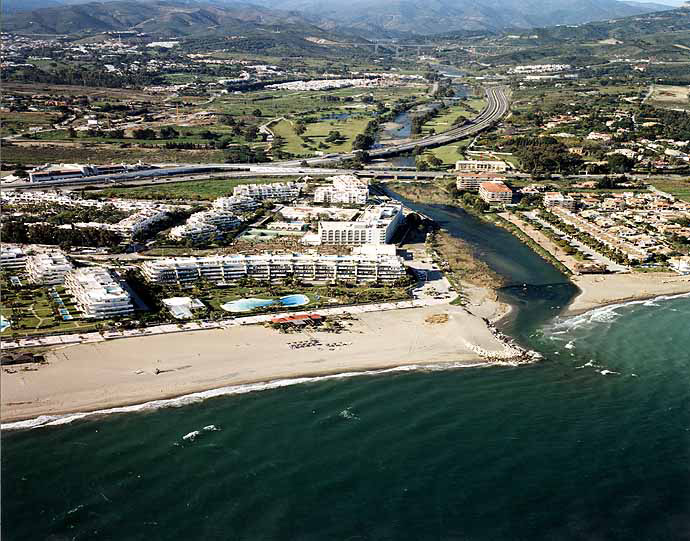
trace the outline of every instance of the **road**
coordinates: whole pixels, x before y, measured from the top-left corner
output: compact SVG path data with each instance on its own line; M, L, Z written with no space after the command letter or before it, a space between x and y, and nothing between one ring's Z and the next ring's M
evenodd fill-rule
M340 174L354 171L335 167L343 160L354 158L359 151L347 153L335 154L303 160L294 160L261 164L184 164L168 166L156 169L109 175L100 175L75 179L48 181L33 184L25 181L20 181L5 185L3 189L39 189L43 187L72 187L81 185L102 186L111 186L115 184L130 184L145 181L149 184L198 180L200 175L221 174L225 179L229 176L246 177L261 175L269 176L315 174ZM497 122L508 110L508 98L506 94L506 87L498 86L484 87L487 98L487 105L477 117L456 128L409 142L369 151L370 158L375 159L388 157L412 151L418 148L429 148L448 144L476 134ZM427 175L404 170L372 171L368 172L370 176L381 175L393 177L400 175L417 175L417 179L442 175L444 173L431 173ZM304 162L310 167L305 169Z

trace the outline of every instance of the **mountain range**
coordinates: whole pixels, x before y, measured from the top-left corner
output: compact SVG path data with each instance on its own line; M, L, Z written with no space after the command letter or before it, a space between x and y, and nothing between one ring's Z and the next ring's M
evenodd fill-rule
M310 36L323 37L328 33L356 34L370 38L384 38L445 33L457 31L497 31L559 25L570 25L642 14L671 8L666 5L616 0L293 0L251 0L247 3L230 0L125 0L83 3L79 0L3 0L3 30L7 32L46 34L88 33L131 29L163 36L184 36L208 33L216 35L270 27L275 31L280 28L304 31Z

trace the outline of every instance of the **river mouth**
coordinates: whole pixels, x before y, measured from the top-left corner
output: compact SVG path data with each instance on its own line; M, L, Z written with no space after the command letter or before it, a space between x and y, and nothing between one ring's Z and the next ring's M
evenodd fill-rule
M529 347L528 340L534 330L560 314L580 291L567 277L506 230L473 216L460 207L454 205L415 203L386 188L386 193L404 204L412 210L428 216L452 236L461 239L471 247L475 256L484 262L503 279L504 285L496 289L499 299L511 306L512 310L497 325L501 331L513 337L524 347Z

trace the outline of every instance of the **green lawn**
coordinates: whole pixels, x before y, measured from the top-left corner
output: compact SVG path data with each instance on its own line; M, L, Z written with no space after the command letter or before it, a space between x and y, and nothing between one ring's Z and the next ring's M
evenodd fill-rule
M677 180L672 179L654 180L651 183L658 189L671 194L680 199L685 201L690 202L690 178Z
M303 294L310 298L310 304L298 308L308 310L326 306L352 304L366 302L378 302L408 299L409 295L404 287L384 287L333 285L268 285L259 284L254 286L213 287L195 288L190 294L199 298L213 310L227 314L220 306L227 302L244 298L277 299L284 296L295 294ZM285 307L279 305L272 307L257 308L254 312L284 311Z
M297 135L294 130L294 120L283 120L273 125L271 129L278 135L284 139L285 144L281 147L283 151L300 156L312 155L318 152L328 153L339 152L348 152L352 150L352 144L357 134L362 133L371 119L367 117L358 117L339 120L328 120L320 122L307 124L305 134ZM329 131L339 131L343 138L336 142L326 142ZM320 148L320 143L324 144L327 148Z
M89 332L110 322L110 320L80 320L81 315L71 299L62 286L55 287L73 318L70 322L54 317L52 303L47 296L48 286L34 289L23 288L19 290L7 285L3 279L3 302L0 306L0 313L13 324L1 334L3 338L13 338L52 333L75 332Z

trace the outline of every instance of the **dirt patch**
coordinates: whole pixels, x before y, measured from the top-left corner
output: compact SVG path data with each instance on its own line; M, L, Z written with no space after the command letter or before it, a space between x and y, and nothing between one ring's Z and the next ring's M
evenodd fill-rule
M434 325L437 324L444 324L448 322L449 318L448 314L444 313L442 314L436 314L430 315L425 318L425 323Z

